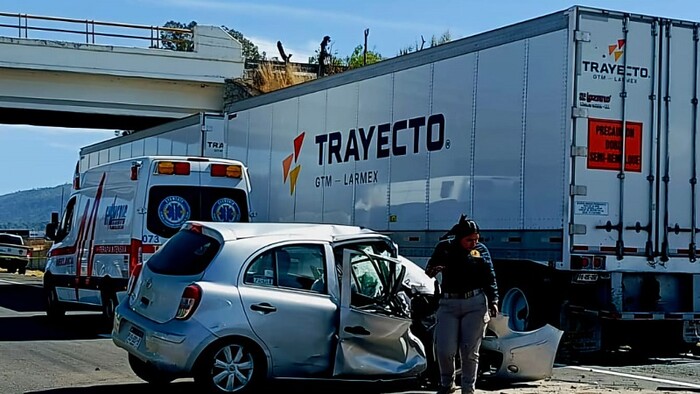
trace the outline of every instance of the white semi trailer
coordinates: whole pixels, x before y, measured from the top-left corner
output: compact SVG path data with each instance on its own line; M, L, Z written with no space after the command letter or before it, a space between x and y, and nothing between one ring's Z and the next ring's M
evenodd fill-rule
M494 256L502 305L515 329L528 329L550 322L567 331L563 340L573 350L590 351L626 344L677 349L700 341L700 266L697 241L700 195L697 184L700 143L698 136L698 23L573 6L566 10L231 104L223 114L199 114L170 124L82 148L81 169L107 161L145 154L195 154L242 159L249 169L253 189L251 198L256 221L304 221L360 225L391 234L403 253L420 264L426 261L439 237L464 213L479 222L484 240Z

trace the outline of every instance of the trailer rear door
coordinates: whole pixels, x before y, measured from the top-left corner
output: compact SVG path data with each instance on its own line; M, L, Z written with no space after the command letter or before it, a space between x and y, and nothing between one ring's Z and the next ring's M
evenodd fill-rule
M689 24L661 19L585 10L577 14L573 36L575 44L574 127L572 146L573 176L571 184L572 218L571 228L573 251L590 251L616 255L619 259L629 255L646 256L650 261L657 257L663 261L674 255L688 256L689 245L694 242L698 199L696 194L697 122L697 29Z

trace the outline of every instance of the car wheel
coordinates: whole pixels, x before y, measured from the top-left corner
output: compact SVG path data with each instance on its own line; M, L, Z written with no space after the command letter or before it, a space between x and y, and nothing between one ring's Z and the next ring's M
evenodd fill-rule
M170 383L175 378L170 375L161 371L131 354L128 354L128 361L133 372L141 379L153 385L162 385Z
M26 273L26 267L21 267L19 268L18 269L18 274L23 275L27 274Z
M197 363L198 367L194 377L196 383L211 393L251 393L259 386L264 375L264 361L255 347L247 342L233 339L217 343L204 353L202 357Z
M15 267L8 267L7 270L8 273L15 273L17 270L17 268Z
M65 314L65 308L63 307L58 299L55 287L51 286L46 286L46 313L48 318L52 320L56 320L62 318Z

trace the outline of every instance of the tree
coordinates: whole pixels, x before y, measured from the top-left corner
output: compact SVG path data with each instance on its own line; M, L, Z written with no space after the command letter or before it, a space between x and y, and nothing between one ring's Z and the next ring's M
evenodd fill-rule
M267 56L265 52L260 53L258 47L251 41L244 37L244 35L240 32L222 25L221 27L232 37L239 41L242 45L242 53L245 59L252 61L257 61L264 60Z
M167 49L178 51L186 51L190 52L194 50L193 36L190 34L178 32L161 31L161 47ZM266 56L265 52L260 53L257 46L240 32L222 25L221 28L234 38L240 42L242 46L242 54L247 60L256 61L263 60ZM192 21L187 24L180 22L172 21L168 21L163 27L192 30L197 25L197 21Z
M429 47L434 47L452 41L451 34L448 30L438 37L437 38L434 34L431 38ZM399 50L398 56L404 55L424 49L425 39L421 35L421 43L416 42L414 45L410 45L406 47Z
M160 34L162 48L172 50L179 51L192 52L194 48L192 35L183 32L161 31ZM193 29L197 24L197 22L192 21L187 24L180 22L172 21L172 20L165 23L163 27L181 29Z
M346 57L345 62L350 69L358 68L364 66L364 54L362 45L357 45L350 56ZM367 65L379 62L383 59L382 55L377 52L372 50L367 50L367 59L366 63Z

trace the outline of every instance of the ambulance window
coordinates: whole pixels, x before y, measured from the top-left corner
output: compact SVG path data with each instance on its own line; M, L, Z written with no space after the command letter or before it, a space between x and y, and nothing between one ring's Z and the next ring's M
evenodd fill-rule
M164 238L171 238L187 220L238 222L249 222L246 192L240 189L212 187L174 186L155 186L150 189L148 199L147 230Z
M56 234L56 240L57 242L63 239L68 234L69 234L72 227L73 218L74 214L75 206L77 198L75 196L69 200L67 204L58 228Z
M246 192L240 189L206 187L202 189L202 216L201 220L208 220L220 222L248 222L248 209L247 205Z

